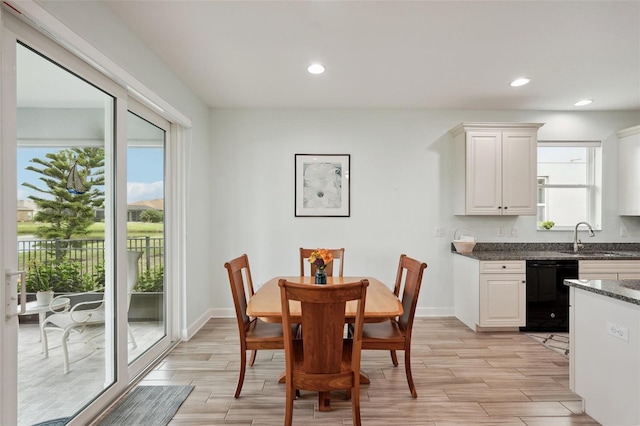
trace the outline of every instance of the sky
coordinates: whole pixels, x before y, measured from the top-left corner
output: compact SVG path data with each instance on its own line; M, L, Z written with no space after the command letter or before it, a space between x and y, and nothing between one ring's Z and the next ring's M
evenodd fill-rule
M164 198L163 193L163 149L158 147L145 147L143 148L129 148L127 152L127 199L128 203L146 200L160 199ZM17 170L18 200L26 200L28 195L32 195L34 191L22 185L23 182L29 182L42 189L46 189L45 185L39 181L40 174L25 169L32 164L30 160L34 158L45 158L46 153L53 150L49 148L19 147L17 155Z

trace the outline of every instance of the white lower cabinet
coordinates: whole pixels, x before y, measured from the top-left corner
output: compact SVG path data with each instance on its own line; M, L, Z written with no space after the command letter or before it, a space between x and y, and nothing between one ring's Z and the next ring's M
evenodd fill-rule
M479 325L483 327L513 327L524 326L526 320L525 313L526 305L525 274L480 274L480 312Z
M454 254L454 305L456 317L470 328L475 331L481 328L514 328L526 325L526 261L479 261Z
M615 280L640 279L640 261L634 260L588 260L584 261L579 261L579 279L590 280Z

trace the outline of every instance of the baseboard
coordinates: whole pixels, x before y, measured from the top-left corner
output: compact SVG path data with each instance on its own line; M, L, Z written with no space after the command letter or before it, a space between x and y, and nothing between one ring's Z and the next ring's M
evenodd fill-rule
M212 314L210 318L235 318L235 310L230 308L217 308L215 309L211 309L208 311Z
M485 327L477 326L475 331L478 332L520 332L519 327Z
M442 307L439 308L435 307L431 307L423 308L417 307L415 317L451 317L455 316L455 312L453 307L446 307L448 308Z
M213 316L214 309L210 309L206 311L197 319L190 325L182 330L181 334L181 338L183 341L187 341L191 339Z
M235 318L235 313L234 309L223 308L213 309L209 309L201 316L187 329L183 331L182 340L188 340L192 337L212 318ZM436 308L431 307L427 308L416 308L416 317L454 317L454 308Z

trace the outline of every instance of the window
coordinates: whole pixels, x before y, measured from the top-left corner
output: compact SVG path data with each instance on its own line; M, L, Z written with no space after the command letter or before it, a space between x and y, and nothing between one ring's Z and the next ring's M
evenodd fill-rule
M548 207L546 202L547 196L547 190L545 186L548 182L549 178L548 176L538 176L537 205L537 215L538 223L549 220L548 217Z
M591 224L594 229L600 229L601 207L601 143L597 141L538 141L538 201L537 216L538 230L542 221L554 221L553 230L572 230L578 222L585 221Z

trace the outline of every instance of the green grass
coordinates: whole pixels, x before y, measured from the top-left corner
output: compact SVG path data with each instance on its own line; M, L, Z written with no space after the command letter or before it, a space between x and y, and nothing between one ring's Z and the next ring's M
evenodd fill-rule
M162 223L127 222L127 237L153 236L161 236L164 228ZM20 222L17 227L18 235L34 235L39 227L44 225L40 223ZM100 238L104 237L105 223L93 223L88 230L90 232L81 238Z

